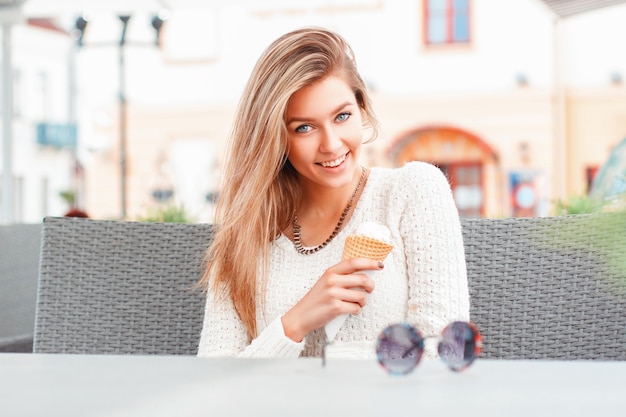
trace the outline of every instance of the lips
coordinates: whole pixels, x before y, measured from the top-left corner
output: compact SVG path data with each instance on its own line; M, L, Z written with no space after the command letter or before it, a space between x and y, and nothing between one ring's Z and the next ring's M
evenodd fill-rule
M333 168L338 166L346 160L347 154L347 153L333 160L319 163L322 166L326 168Z

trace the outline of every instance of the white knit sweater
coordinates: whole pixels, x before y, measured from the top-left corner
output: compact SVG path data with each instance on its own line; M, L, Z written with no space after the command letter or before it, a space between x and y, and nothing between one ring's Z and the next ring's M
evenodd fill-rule
M384 269L376 272L374 291L368 295L368 302L359 315L349 316L337 334L333 347L351 357L373 357L375 340L382 329L392 323L405 321L415 326L426 336L435 336L450 322L456 320L469 320L469 298L463 244L459 219L449 185L440 170L426 163L412 162L399 169L372 168L361 196L346 227L324 248L316 253L308 255L299 254L285 235L272 242L265 300L257 309L257 325L259 336L251 341L231 302L217 302L209 290L198 355L204 357L227 356L291 358L302 356L320 356L325 340L323 327L312 332L299 344L285 336L280 317L304 296L327 268L340 261L345 239L361 222L372 221L386 225L391 231L394 248L384 262ZM259 291L259 299L263 301L263 294Z

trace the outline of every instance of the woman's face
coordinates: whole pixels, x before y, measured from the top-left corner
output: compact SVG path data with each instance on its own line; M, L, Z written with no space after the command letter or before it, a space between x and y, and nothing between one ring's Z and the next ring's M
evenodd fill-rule
M358 158L361 146L363 133L362 115L354 94L349 85L340 77L331 75L311 85L304 87L293 94L288 103L285 115L290 150L287 158L299 174L301 181L333 188L347 186L353 179L355 170L358 166Z

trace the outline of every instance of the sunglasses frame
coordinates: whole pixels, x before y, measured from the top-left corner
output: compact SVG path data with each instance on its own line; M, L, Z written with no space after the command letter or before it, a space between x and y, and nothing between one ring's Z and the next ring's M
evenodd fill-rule
M460 372L466 369L472 364L475 359L479 357L482 350L482 337L476 325L470 322L458 321L454 321L446 326L441 332L439 336L426 337L415 327L405 322L392 324L386 327L380 334L377 340L376 347L377 360L381 366L388 372L393 375L406 375L412 372L420 363L424 352L425 341L431 339L438 339L437 349L440 358L452 371ZM388 362L392 359L384 357L381 351L381 344L389 340L393 332L406 332L405 336L410 344L409 349L401 355L403 357L408 356L412 351L416 351L414 364L409 365L404 369L400 369L390 368ZM451 345L450 338L458 337L459 330L464 332L463 338L465 342L463 356L463 360L457 363L445 358L448 354L443 350ZM468 347L466 342L473 342L473 348L469 355L465 350ZM457 339L453 340L458 343Z

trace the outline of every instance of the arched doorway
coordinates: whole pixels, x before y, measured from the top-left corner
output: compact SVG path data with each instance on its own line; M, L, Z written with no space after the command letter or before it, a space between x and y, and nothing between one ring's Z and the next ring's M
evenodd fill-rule
M444 126L431 126L413 130L401 135L394 143L391 149L391 156L394 166L401 166L410 161L422 161L432 163L441 169L449 180L457 207L461 217L485 217L487 213L495 210L489 210L489 206L494 204L496 189L496 168L498 157L494 150L485 142L474 134L457 128Z

